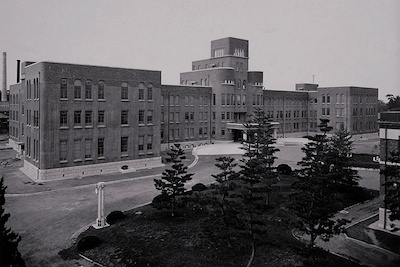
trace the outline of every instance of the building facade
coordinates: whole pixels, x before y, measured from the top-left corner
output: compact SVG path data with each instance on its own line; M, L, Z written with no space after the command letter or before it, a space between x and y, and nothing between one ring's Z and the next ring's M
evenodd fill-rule
M263 110L273 123L276 137L300 137L318 132L319 118L329 118L333 127L346 129L352 134L377 133L377 115L378 89L354 87L320 87L316 84L297 84L294 91L266 90L263 84L263 71L249 71L249 46L247 40L228 37L211 42L210 58L192 62L192 71L180 73L180 85L161 85L161 71L155 71L45 62L24 62L18 72L17 84L10 86L10 145L20 152L24 160L23 172L33 179L41 180L71 178L120 171L129 171L161 165L160 152L175 143L180 143L185 149L224 140L240 141L247 137L244 125L256 108Z
M122 169L126 171L161 166L160 149L161 72L56 63L40 62L23 65L21 71L21 82L10 88L11 99L10 112L16 114L10 124L13 134L10 135L10 143L24 154L24 166L21 170L31 178L43 180L69 178L115 172Z

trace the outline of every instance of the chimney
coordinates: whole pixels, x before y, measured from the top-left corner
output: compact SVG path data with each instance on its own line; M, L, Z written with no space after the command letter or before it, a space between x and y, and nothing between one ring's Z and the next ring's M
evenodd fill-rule
M1 101L7 101L7 77L6 60L6 52L3 52L3 75L2 90L2 94Z
M20 60L17 60L17 83L21 82L20 81Z

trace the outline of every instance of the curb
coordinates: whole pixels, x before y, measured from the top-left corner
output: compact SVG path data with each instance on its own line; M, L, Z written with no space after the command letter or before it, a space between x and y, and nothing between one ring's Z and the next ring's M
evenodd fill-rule
M96 185L98 183L92 183L94 184L89 184L76 186L59 189L43 191L39 192L28 193L14 194L5 194L6 197L16 197L33 196L42 194L47 193L65 191L76 189L80 189L92 187ZM115 184L130 181L148 179L148 178L157 177L161 176L161 174L153 174L155 175L150 175L137 177L111 181L104 183L107 185Z

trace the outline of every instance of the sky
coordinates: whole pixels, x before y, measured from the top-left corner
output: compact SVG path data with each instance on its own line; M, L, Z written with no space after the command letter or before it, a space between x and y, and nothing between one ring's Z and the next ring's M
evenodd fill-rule
M345 86L355 86L379 88L379 98L386 101L385 94L400 95L400 0L200 0L160 0L156 1L94 0L8 0L0 0L0 52L7 52L7 85L16 83L16 60L27 61L49 61L162 71L162 84L179 84L179 73L191 71L192 61L210 58L210 41L226 37L234 37L249 40L249 71L264 71L264 87L271 90L294 90L296 83L317 83L322 87Z

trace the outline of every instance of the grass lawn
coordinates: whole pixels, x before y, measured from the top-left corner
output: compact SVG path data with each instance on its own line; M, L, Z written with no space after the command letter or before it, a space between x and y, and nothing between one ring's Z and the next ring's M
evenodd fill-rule
M377 215L369 219L361 222L347 229L347 235L350 237L384 248L400 255L400 236L387 233L383 231L375 230L367 227L378 220L378 215Z
M246 266L251 254L251 241L247 230L237 227L229 229L230 243L217 211L206 207L191 204L184 208L180 209L177 216L171 217L168 210L156 210L151 206L147 206L126 212L126 218L106 228L99 230L91 228L81 234L78 240L86 236L96 236L102 241L99 246L80 253L106 266L195 266L216 266L220 267L229 266ZM287 195L291 192L290 185L295 178L291 176L282 176L280 185L274 187L274 191L271 195L271 200L275 208L267 211L262 215L265 222L262 233L258 235L255 258L252 266L322 266L326 267L335 266L360 266L358 264L333 255L325 251L319 251L317 259L312 258L305 248L305 244L292 237L293 221L293 214L284 206L287 201ZM65 258L77 256L77 248L75 244L74 246L59 253ZM348 198L349 203L341 204L348 206L353 199Z

